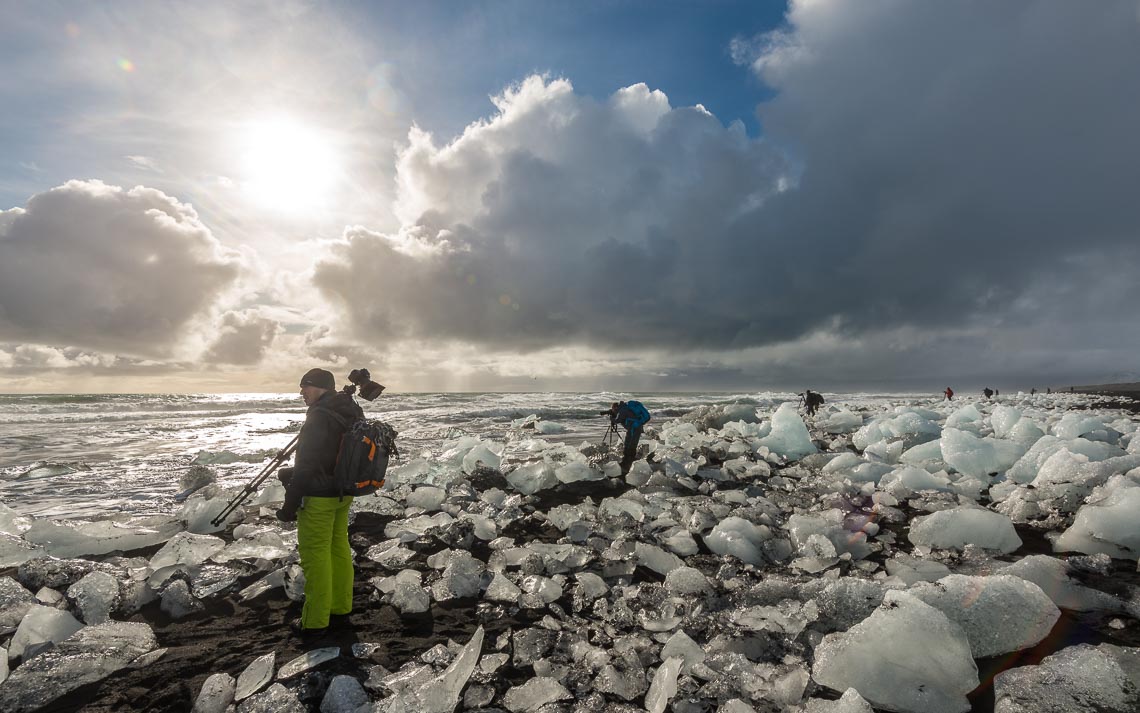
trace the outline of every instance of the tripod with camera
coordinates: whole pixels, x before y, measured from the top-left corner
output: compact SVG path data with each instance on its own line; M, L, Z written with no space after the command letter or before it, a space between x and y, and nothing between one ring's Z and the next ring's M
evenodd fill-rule
M248 483L232 499L211 523L215 527L222 525L230 515L258 490L267 478L293 455L299 445L300 433L298 433L285 448L281 451ZM367 401L373 401L384 391L384 386L372 380L368 369L357 369L350 372L348 379L351 383L342 388L343 393L353 395L359 390L359 395Z

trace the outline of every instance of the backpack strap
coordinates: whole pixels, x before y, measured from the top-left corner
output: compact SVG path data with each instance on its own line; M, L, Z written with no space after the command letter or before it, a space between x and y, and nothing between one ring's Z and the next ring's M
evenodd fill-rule
M323 412L329 415L340 425L347 431L351 428L351 422L346 419L342 416L329 408L319 406L314 409Z

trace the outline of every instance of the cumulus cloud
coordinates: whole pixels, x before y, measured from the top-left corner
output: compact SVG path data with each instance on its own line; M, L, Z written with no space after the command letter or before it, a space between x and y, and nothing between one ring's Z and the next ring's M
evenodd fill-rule
M378 341L396 338L455 339L503 348L535 348L568 342L614 345L730 345L754 320L755 305L742 306L722 285L726 278L756 282L764 265L737 266L731 257L737 240L754 240L735 229L739 217L777 194L783 166L779 155L735 125L726 127L701 107L671 108L663 93L638 85L621 90L604 103L576 94L568 81L533 76L494 99L498 114L469 126L462 136L442 148L426 133L413 129L398 165L399 201L396 208L405 225L396 235L352 227L314 272L321 291L347 304L353 323Z
M701 107L672 107L663 93L635 84L600 102L576 93L568 80L531 77L493 99L497 111L446 145L415 129L399 159L395 234L351 227L314 272L317 287L346 306L350 319L378 344L394 339L459 340L499 352L580 344L624 350L734 350L792 344L809 354L812 335L827 331L842 340L829 345L833 368L864 337L902 329L990 343L1002 329L1017 332L1021 354L1048 343L1054 357L1066 349L1050 338L1060 322L1103 344L1120 328L1086 317L1140 296L1134 275L1140 263L1140 204L1132 195L1140 180L1140 145L1133 139L1140 113L1140 31L1133 2L1109 2L1090 7L1046 1L946 3L793 1L784 30L734 42L729 51L775 91L758 110L765 137L752 139L736 124L726 126ZM929 358L928 371L950 366L949 351L907 349L908 356Z
M204 358L207 363L215 363L245 365L258 363L283 329L276 320L262 316L255 311L247 310L242 312L229 311L222 316L217 337L206 352Z
M119 354L164 355L183 337L182 329L193 319L206 313L218 295L238 276L237 260L220 246L192 208L154 189L138 187L127 190L97 181L72 181L31 198L25 208L0 214L0 340L84 348Z

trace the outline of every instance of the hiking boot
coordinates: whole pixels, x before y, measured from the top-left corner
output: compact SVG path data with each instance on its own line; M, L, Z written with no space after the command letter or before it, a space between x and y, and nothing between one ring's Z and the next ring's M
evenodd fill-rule
M329 621L329 628L331 629L335 628L338 629L351 628L350 613L346 613L344 614L330 614Z
M328 628L303 628L301 619L297 619L290 622L289 627L292 634L299 637L306 639L316 638L328 632Z

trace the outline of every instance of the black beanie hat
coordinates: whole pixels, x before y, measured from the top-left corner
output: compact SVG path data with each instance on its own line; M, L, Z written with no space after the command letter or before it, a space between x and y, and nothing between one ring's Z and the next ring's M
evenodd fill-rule
M313 386L329 390L335 390L335 382L333 374L326 370L318 368L314 368L306 372L300 381L300 386Z

